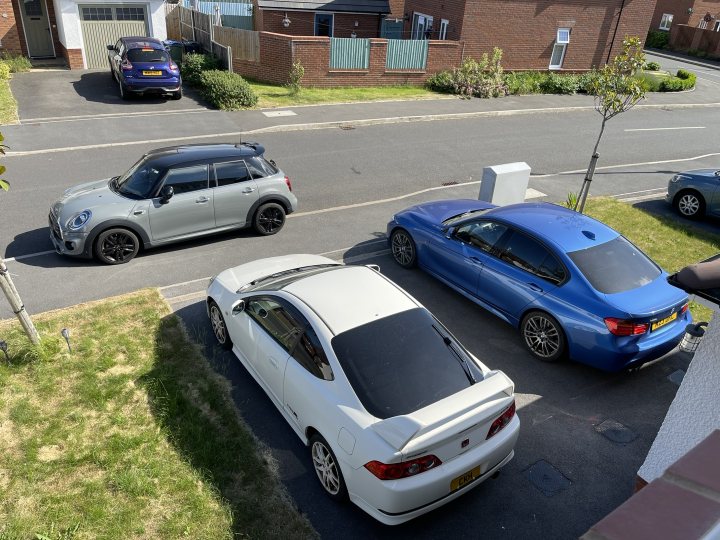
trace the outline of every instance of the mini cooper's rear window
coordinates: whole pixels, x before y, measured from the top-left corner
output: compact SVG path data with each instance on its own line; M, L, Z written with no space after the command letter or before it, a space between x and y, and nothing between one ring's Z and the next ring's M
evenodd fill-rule
M458 392L483 379L483 373L462 347L436 319L425 309L417 308L380 319L342 333L334 337L331 343L344 372L358 397L367 411L374 416L382 419L410 413Z

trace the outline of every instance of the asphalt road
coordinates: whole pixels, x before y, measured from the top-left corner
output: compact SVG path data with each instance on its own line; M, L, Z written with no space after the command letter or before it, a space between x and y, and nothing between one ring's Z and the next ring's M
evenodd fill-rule
M515 330L420 272L403 271L394 265L385 252L384 229L392 213L416 202L447 197L477 197L483 166L525 160L533 169L530 185L548 200L560 201L579 188L601 121L587 96L535 96L497 100L455 100L295 108L291 117L267 117L260 111L225 113L205 110L198 100L117 103L108 74L82 72L83 92L70 79L60 81L59 96L86 106L50 107L37 92L25 99L22 90L35 82L19 75L11 83L21 102L21 125L2 127L11 152L4 161L12 190L0 196L3 230L0 246L29 312L34 313L158 285L185 322L192 336L205 345L211 362L233 383L234 397L245 420L278 460L281 478L297 504L324 537L405 537L576 538L630 495L633 481L678 386L667 377L686 368L689 359L679 352L632 375L607 375L576 364L543 365L524 353ZM433 311L470 349L492 367L505 370L516 383L522 428L517 454L500 478L486 483L441 510L399 528L384 528L350 505L339 508L324 497L309 467L307 452L255 384L234 359L213 347L201 299L208 278L221 270L249 260L293 252L321 253L347 262L378 263L386 273ZM147 149L185 142L234 140L258 139L291 178L301 206L278 236L261 239L248 232L228 234L147 252L125 266L109 267L48 253L47 207L64 189L78 183L121 173ZM720 103L720 72L689 66L703 76L695 93L656 97L608 124L592 194L624 195L649 212L667 212L661 197L670 174L685 169L719 166L720 127L715 120ZM608 420L628 427L626 443L613 442L597 431ZM0 318L12 316L5 304L0 303ZM660 61L675 70L677 61Z

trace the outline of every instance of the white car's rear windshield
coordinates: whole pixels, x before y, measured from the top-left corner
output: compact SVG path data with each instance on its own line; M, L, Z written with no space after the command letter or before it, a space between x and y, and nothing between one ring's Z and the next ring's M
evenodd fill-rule
M483 379L483 372L462 347L436 319L425 309L417 308L380 319L342 333L333 338L332 346L349 381L366 410L374 416L382 419L410 413L458 392Z

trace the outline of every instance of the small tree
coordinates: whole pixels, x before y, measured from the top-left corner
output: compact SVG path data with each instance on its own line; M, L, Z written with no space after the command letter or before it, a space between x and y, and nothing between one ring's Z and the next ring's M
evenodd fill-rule
M630 109L645 97L645 89L641 82L636 76L637 72L644 65L645 59L640 39L636 37L626 37L623 41L622 52L600 70L598 76L589 82L588 91L595 96L595 109L602 117L601 127L584 181L574 209L582 213L584 208L599 155L597 151L607 122L614 117Z
M291 95L296 95L300 92L302 87L301 85L305 70L303 66L299 61L295 61L292 65L289 74L289 81L286 86L289 90Z
M0 288L7 299L13 312L17 317L31 342L37 345L40 341L39 335L32 321L26 311L19 295L15 287L2 255L0 253ZM9 183L0 177L0 190L9 191ZM1 142L5 139L0 133L0 155L4 155L7 147ZM0 164L0 176L5 173L6 168Z

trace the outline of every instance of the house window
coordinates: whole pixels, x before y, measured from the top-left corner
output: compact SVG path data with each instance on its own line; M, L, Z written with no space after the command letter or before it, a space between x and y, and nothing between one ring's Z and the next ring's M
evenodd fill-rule
M86 21L94 21L113 20L112 12L112 8L108 7L82 7L82 19Z
M334 15L330 13L315 13L315 36L320 36L333 37L333 23Z
M714 23L716 24L715 25L713 29L716 32L720 32L720 21L718 21Z
M429 39L433 23L433 18L423 14L415 12L413 15L413 21L411 33L411 39Z
M143 21L145 20L144 11L144 7L117 7L116 10L116 20L126 20Z
M441 19L439 34L438 39L442 40L446 40L447 38L447 31L449 23L449 21L444 19Z
M550 64L549 69L560 69L562 66L567 46L570 41L570 28L559 28L556 35L556 39L552 49Z
M669 31L673 20L673 14L671 14L663 13L659 28L662 30Z

